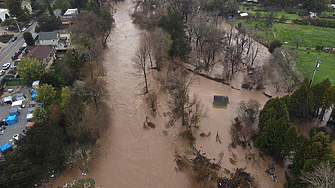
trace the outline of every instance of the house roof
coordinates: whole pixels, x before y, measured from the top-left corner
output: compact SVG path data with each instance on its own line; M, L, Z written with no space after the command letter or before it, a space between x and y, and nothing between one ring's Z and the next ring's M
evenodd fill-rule
M229 103L229 99L228 96L220 96L214 95L214 102L225 103Z
M50 40L57 39L57 31L53 31L51 32L40 32L39 34L39 38L37 39L42 40Z
M76 8L74 9L68 9L64 14L64 16L68 16L77 14L78 13L78 9Z
M53 46L51 45L34 45L36 46L31 46L27 49L29 52L25 58L35 58L41 60L43 60L47 58L52 51L53 50Z
M31 3L26 1L22 1L21 6L25 6L31 4Z

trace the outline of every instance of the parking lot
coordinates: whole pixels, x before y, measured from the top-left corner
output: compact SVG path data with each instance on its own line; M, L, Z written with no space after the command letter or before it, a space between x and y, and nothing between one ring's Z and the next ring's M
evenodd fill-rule
M24 102L25 108L22 108L21 110L18 118L19 120L17 124L11 125L6 126L6 128L3 135L0 135L0 145L2 145L6 143L7 142L11 145L9 142L10 139L13 139L13 135L18 134L20 134L24 129L25 131L25 125L27 124L26 117L26 116L28 112L28 105L30 97L29 92L29 88L26 86L7 86L6 89L13 89L13 93L12 91L13 96L21 92L25 94L27 96L25 101ZM6 106L2 105L1 107L0 105L0 116L1 120L6 118L9 116L9 112L12 107L10 106Z

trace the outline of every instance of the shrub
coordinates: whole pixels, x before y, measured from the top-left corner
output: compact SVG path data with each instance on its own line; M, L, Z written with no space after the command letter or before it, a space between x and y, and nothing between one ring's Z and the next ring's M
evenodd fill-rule
M274 40L274 41L270 43L270 45L269 49L268 49L271 54L274 50L275 49L282 46L282 43L278 40Z
M283 14L279 20L280 23L283 23L287 21L287 17L286 19L285 14L284 16Z
M302 20L298 19L294 19L291 21L295 24L304 25L309 25L309 21L306 19L300 19Z

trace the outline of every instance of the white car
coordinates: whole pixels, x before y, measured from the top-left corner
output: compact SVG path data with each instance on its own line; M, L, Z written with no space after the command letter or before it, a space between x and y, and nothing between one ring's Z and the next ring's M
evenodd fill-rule
M27 47L27 44L25 42L22 47Z
M2 76L5 72L5 70L1 70L0 72L0 76Z
M19 134L16 134L12 137L16 140L20 139L19 138Z
M27 29L25 26L21 31L21 32L25 32Z
M10 67L10 63L6 63L2 66L4 70L8 69Z

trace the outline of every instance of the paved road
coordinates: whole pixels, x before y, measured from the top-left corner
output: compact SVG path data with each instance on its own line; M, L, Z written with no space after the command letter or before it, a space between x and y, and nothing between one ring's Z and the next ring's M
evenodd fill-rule
M10 58L14 55L15 51L19 50L20 47L22 47L24 42L25 42L23 38L23 33L25 32L21 32L19 35L15 35L17 36L17 38L14 42L10 42L10 44L8 44L4 50L0 52L0 66L2 67L3 64L7 63L11 63L12 66L14 63L14 61ZM35 32L35 28L37 24L37 22L34 22L32 26L29 27L27 31L31 32L33 36L33 38L38 34L36 33Z

